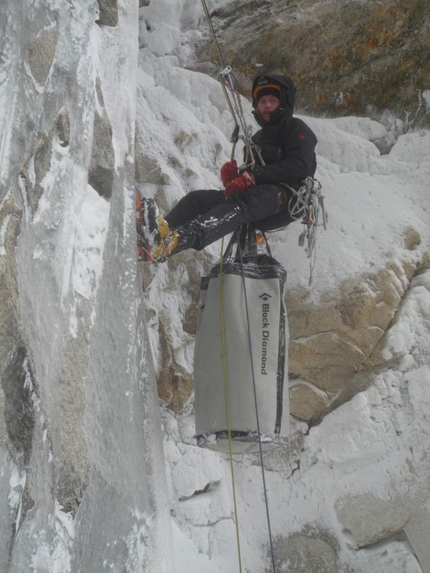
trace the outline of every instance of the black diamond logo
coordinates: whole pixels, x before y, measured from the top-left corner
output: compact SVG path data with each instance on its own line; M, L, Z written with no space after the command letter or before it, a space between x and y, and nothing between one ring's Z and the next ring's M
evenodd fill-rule
M271 295L267 293L264 293L258 297L264 301L268 301L267 300L273 297Z

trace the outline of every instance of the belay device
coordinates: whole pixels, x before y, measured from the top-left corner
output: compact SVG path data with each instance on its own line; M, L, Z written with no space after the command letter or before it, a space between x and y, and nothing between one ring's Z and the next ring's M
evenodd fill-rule
M258 452L260 446L265 449L284 443L289 431L288 374L288 335L287 320L284 302L284 292L287 272L272 256L265 241L265 253L258 252L255 230L251 225L234 234L221 260L201 282L201 296L195 347L194 366L196 432L199 445L220 451L228 451L229 443L233 453Z

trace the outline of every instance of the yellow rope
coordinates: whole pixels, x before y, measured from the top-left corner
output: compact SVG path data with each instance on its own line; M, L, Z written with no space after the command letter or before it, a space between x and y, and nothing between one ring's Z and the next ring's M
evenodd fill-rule
M231 417L229 399L228 377L227 368L225 332L224 314L223 291L223 265L224 237L221 244L221 250L220 273L219 277L220 283L220 319L223 365L224 388L225 394L228 441L232 486L232 491L234 510L236 534L238 556L239 572L242 573L242 565L240 541L239 524L235 483L234 469L232 453L231 424ZM202 5L217 53L222 70L226 68L219 45L210 17L205 0L201 0ZM219 78L226 99L236 125L238 125L233 107L227 93L224 83ZM231 154L231 160L234 158L235 142L233 142L233 146Z
M236 494L234 469L232 453L231 424L231 416L229 400L228 375L227 369L226 348L225 332L224 313L223 284L223 261L224 239L223 237L221 247L221 256L219 280L220 280L220 314L221 336L223 364L224 384L226 410L227 426L229 453L230 464L232 484L232 490L234 510L238 554L239 570L242 573L242 565L240 539L238 514Z

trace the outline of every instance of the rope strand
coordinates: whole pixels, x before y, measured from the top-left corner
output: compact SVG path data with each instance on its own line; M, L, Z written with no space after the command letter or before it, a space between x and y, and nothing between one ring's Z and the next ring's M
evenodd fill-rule
M233 460L231 430L231 416L229 398L228 377L226 351L223 294L223 263L224 237L221 246L221 257L219 281L220 281L220 318L221 338L223 362L223 370L226 411L228 440L233 502L234 510L239 573L242 573L242 564L240 538L239 524ZM209 13L207 7L205 0L201 0L202 5L218 56L222 71L218 76L221 85L235 125L231 140L233 144L231 155L231 160L233 160L240 127L236 116L235 111L227 92L226 81L228 81L228 85L233 89L233 80L230 74L231 68L227 70Z
M239 572L242 573L242 564L240 538L238 513L235 482L232 447L231 426L231 418L229 394L228 375L226 352L225 327L224 318L224 304L223 281L223 264L224 238L222 238L221 251L220 272L219 277L220 285L219 289L220 293L220 316L221 338L223 365L224 387L226 411L228 442L230 466L232 485L232 491L234 511L235 521L236 537L238 557Z
M245 278L245 272L242 254L242 250L239 241L238 248L242 273L242 281L244 296L246 313L248 341L251 365L251 374L253 386L255 413L256 411L256 421L258 438L259 454L262 472L262 479L265 503L270 551L273 573L276 573L274 551L272 537L270 514L269 507L267 489L265 475L261 436L259 415L255 374L252 347L251 332L248 301Z
M242 129L246 153L247 168L255 166L255 160L254 149L261 160L258 148L251 139L251 133L245 122L240 96L234 87L234 79L230 67L226 67L205 0L201 0L204 11L222 69L218 76L235 125L231 139L233 145L231 153L231 160L233 159L236 145L239 138L239 130ZM220 319L224 377L224 387L226 406L227 428L234 510L239 567L240 573L242 573L242 565L239 527L232 448L231 425L231 416L229 400L228 375L227 366L224 315L223 292L223 258L221 254L220 271ZM250 351L252 376L254 393L254 401L256 414L258 438L267 521L273 573L276 573L271 528L270 517L264 467L257 399L256 386L252 354L249 313L246 290L244 268L241 249L239 240L239 251L242 270L242 276L245 298L246 315L248 330L248 342ZM231 92L232 104L227 88ZM224 238L221 249L223 254Z
M240 127L244 136L241 136L244 142L246 151L245 155L246 161L242 169L255 167L255 156L262 159L257 145L251 140L251 131L246 124L243 111L240 95L236 90L234 86L234 78L231 66L226 66L221 51L207 6L205 0L201 0L202 5L213 40L221 68L221 70L218 75L228 106L233 118L234 124L233 132L230 140L233 145L231 153L231 161L234 157L234 153L239 136Z
M225 69L225 65L219 44L215 32L209 13L205 0L201 0L202 5L208 24L211 33L217 52L218 56L221 66L222 69Z

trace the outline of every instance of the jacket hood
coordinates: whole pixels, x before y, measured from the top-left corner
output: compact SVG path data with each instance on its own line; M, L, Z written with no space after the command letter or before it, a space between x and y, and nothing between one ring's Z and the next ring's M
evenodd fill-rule
M256 77L253 82L252 89L252 104L255 111L257 105L257 101L253 94L257 88L266 84L272 84L279 85L281 89L281 101L280 110L281 114L274 112L278 116L292 116L294 111L294 107L296 95L296 88L290 77L272 74L265 74ZM258 119L259 115L254 112L257 122L261 124Z

